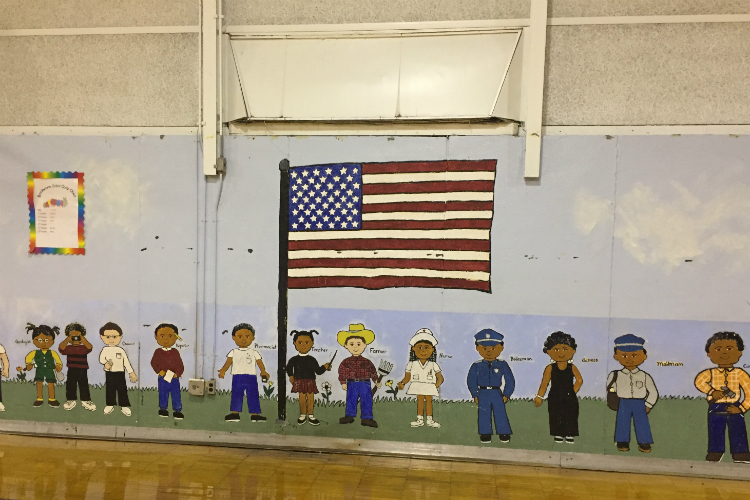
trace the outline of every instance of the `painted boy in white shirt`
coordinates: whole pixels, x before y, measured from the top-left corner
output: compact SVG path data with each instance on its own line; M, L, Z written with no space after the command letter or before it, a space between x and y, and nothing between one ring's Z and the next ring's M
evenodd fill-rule
M233 328L232 337L238 347L230 352L224 365L218 372L220 378L224 378L227 371L231 366L232 372L232 388L230 406L230 412L224 419L228 422L239 422L245 395L247 395L248 410L251 415L251 422L259 422L266 421L266 417L260 415L261 411L256 371L256 365L260 370L261 378L265 383L270 377L266 370L259 352L249 347L255 339L255 329L247 323L240 323Z
M105 377L106 405L104 409L104 414L111 414L118 402L123 414L127 416L131 416L130 403L128 396L125 375L126 370L129 374L130 379L134 384L138 379L129 361L126 351L119 345L122 339L122 329L116 324L108 321L100 330L100 336L105 346L101 352L99 360L104 367Z

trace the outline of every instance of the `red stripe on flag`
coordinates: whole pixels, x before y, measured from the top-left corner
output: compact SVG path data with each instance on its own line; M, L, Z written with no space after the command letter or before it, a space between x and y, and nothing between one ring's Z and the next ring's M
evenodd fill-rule
M289 250L437 250L490 251L490 242L486 240L450 239L400 239L382 238L380 239L354 239L320 240L289 241Z
M485 281L477 281L456 279L413 277L399 277L384 276L380 277L320 277L288 278L288 287L292 289L316 288L325 287L353 287L369 289L379 289L393 287L445 288L450 289L468 289L484 291L490 291L490 283Z
M493 202L400 202L398 203L374 203L372 204L362 203L362 213L393 212L433 212L456 211L493 211Z
M395 220L373 221L364 221L362 224L362 230L381 229L414 229L419 230L442 229L491 229L492 220L488 219L475 219L457 220Z
M490 272L490 261L461 261L430 259L403 259L349 258L307 258L305 259L289 259L289 268L375 268L424 269L446 271L475 271Z
M496 164L496 160L459 161L456 160L452 161L418 162L371 163L362 163L362 174L402 173L414 173L435 172L458 171L495 171Z
M437 182L392 183L380 184L371 184L365 183L362 187L362 191L363 195L406 193L434 193L457 192L493 192L494 186L494 181L441 181Z

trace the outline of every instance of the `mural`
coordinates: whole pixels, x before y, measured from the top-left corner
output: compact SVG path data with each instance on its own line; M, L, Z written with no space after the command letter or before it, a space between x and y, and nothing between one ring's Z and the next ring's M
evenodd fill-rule
M86 170L92 233L87 236L90 271L75 262L69 271L17 250L7 238L25 242L25 228L6 216L24 197L2 199L0 261L14 264L8 275L14 296L0 294L0 420L245 432L586 453L726 462L750 463L745 418L750 380L743 354L750 323L746 303L723 291L731 276L746 277L745 260L726 241L743 248L744 219L737 209L712 239L703 225L689 254L680 233L671 244L651 236L659 227L638 202L658 213L671 210L687 228L690 215L724 217L716 197L742 185L742 168L719 179L681 177L682 165L693 174L717 161L746 158L750 141L708 138L693 143L677 138L586 138L556 138L545 143L545 172L540 186L525 185L517 175L523 167L518 138L369 138L278 141L242 138L228 141L229 162L251 157L254 168L234 172L223 196L217 277L216 331L199 332L176 327L195 324L195 243L189 201L195 181L167 182L190 158L165 161L167 172L137 167L131 173L143 190L143 211L121 215L139 228L132 233L96 221L97 196L105 180ZM190 144L185 139L141 139L103 144L70 138L105 164L110 154L118 157L117 169L138 165L138 158L170 158ZM290 158L289 216L282 222L289 239L280 248L276 222L281 202L276 193L280 173L273 167L282 158ZM283 326L277 321L278 255L287 254L289 308ZM218 375L216 395L188 395L184 377ZM37 137L23 147L3 145L0 156L17 148L41 163ZM280 400L294 405L284 424L274 422ZM123 266L114 266L96 250L104 246ZM42 271L53 278L43 287L30 284ZM88 368L91 352L99 352L100 370ZM670 202L672 176L684 188ZM291 382L288 395L275 375L278 371ZM19 178L40 165L21 165ZM3 183L20 183L3 170ZM73 164L53 168L84 171ZM75 161L61 152L61 162ZM290 353L279 356L288 341Z

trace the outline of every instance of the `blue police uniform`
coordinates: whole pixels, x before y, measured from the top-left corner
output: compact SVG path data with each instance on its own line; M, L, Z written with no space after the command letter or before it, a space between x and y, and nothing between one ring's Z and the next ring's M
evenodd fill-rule
M472 397L478 399L478 430L480 435L489 435L493 434L492 421L494 413L495 429L498 435L510 435L512 432L506 411L503 396L510 398L515 388L515 380L512 372L507 362L500 360L489 361L481 360L474 363L470 368L467 379L467 385ZM475 335L475 344L495 344L502 343L504 336L493 330L487 329L481 331Z

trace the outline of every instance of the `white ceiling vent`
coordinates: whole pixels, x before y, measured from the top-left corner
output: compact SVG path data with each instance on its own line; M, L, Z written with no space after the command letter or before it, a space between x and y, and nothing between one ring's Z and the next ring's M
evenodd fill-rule
M231 35L229 46L225 53L224 121L398 121L421 120L480 120L501 119L519 121L524 119L521 103L521 75L523 68L521 29L468 32L318 34L314 36Z

